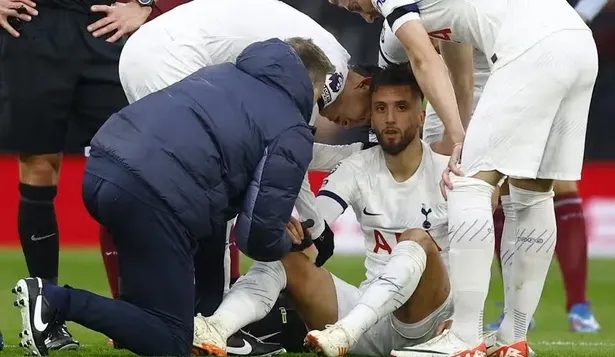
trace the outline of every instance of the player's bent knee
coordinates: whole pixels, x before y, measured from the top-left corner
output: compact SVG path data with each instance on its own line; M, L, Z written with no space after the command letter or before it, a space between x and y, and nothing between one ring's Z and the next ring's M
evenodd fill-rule
M414 241L420 245L427 255L434 254L438 254L438 249L434 241L427 231L421 229L409 229L400 234L399 242L404 241Z

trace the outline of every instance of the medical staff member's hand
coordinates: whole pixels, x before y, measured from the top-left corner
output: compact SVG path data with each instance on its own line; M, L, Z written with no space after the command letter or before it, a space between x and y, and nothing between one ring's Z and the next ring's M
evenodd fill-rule
M15 29L15 25L14 21L30 21L32 17L38 15L38 11L36 9L36 3L30 0L21 0L17 1L13 0L0 0L0 26L9 33L12 37L18 37L20 36L19 32Z
M89 25L87 29L93 36L97 38L110 33L115 32L105 41L110 42L116 42L125 35L135 32L140 26L144 24L152 11L152 7L139 5L137 2L133 1L124 5L115 4L111 6L103 5L95 5L91 7L91 11L97 13L104 13L105 17Z
M304 222L300 222L293 217L291 217L291 222L288 224L292 226L293 233L291 233L291 237L293 237L293 245L291 251L296 252L300 252L310 247L313 243L311 238L311 234L308 228L312 228L314 226L314 222L311 218ZM297 238L300 236L301 240L297 242Z

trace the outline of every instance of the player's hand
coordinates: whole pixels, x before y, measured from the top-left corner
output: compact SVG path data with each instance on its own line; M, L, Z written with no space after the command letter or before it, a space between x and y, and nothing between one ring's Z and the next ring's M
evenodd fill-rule
M318 254L315 261L315 265L319 267L323 265L333 255L334 249L334 234L325 220L325 228L322 234L318 237L312 239L314 244L318 250Z
M312 228L314 226L314 222L312 219L308 219L307 221L299 223L299 229L303 232L303 236L302 240L298 243L293 242L293 245L291 249L292 252L301 252L306 249L310 247L313 243L310 235L309 228ZM298 222L297 220L291 217L291 220Z
M30 0L21 0L17 1L13 0L0 0L0 26L8 32L11 36L16 37L20 36L19 32L15 28L16 22L21 21L31 21L32 17L38 15L38 11L35 9L36 3Z
M93 36L97 38L110 33L115 32L105 41L110 42L115 42L120 39L125 35L135 32L140 26L144 24L152 11L152 8L148 6L141 6L137 3L133 1L123 6L95 5L91 7L91 11L97 13L104 13L105 17L89 25L87 29Z
M458 176L463 176L463 172L461 170L459 166L462 150L463 145L461 142L454 145L448 165L442 174L442 179L440 185L441 193L446 200L447 196L446 191L447 189L452 190L453 186L450 179L450 174L452 173Z

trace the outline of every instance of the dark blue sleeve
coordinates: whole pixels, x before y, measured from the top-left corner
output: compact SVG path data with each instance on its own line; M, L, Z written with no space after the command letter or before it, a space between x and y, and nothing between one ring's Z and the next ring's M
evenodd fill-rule
M261 261L275 261L284 257L291 250L292 242L286 231L286 227L289 220L305 175L312 157L313 141L313 135L307 126L298 126L290 129L281 134L266 150L256 170L243 204L242 210L238 216L234 232L237 246L245 254L253 259Z

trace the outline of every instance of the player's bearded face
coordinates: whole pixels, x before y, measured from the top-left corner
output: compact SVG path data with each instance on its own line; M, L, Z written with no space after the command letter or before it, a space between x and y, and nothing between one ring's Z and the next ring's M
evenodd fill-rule
M419 100L413 95L410 88L402 86L384 86L372 94L372 126L377 137L379 143L384 152L390 155L394 156L399 154L407 148L417 136L418 131L422 123L423 118Z
M417 133L418 127L414 126L406 127L404 130L397 126L387 126L381 129L376 129L375 133L382 150L389 155L395 156L405 150L415 138Z

